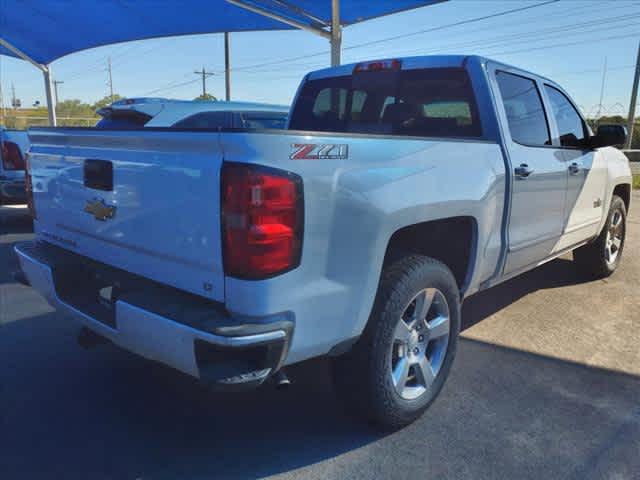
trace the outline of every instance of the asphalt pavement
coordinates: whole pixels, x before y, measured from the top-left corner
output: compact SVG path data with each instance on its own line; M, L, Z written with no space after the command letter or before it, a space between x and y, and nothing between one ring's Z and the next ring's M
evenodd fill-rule
M570 257L559 259L466 301L463 313L464 330L454 368L444 390L423 418L401 431L384 435L345 416L331 389L325 361L308 362L289 371L295 383L285 392L267 386L253 392L238 394L212 394L190 378L106 344L88 352L75 344L76 327L57 315L32 289L16 284L10 275L18 266L10 248L15 242L32 238L29 223L20 210L0 210L0 479L225 479L229 478L380 479L640 479L640 195L635 194L622 266L607 280L585 281L577 273Z

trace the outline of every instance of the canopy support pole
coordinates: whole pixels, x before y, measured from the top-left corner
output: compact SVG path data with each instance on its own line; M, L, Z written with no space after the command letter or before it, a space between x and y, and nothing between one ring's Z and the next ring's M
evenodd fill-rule
M57 126L57 120L55 108L56 106L57 98L54 97L53 92L53 86L54 88L53 80L51 74L51 69L49 66L46 71L43 72L44 79L47 104L49 125L54 127Z
M636 66L631 96L628 116L627 131L628 136L627 141L625 147L627 149L631 149L635 120L635 113L637 102L638 91L640 80L640 41L638 45L638 50Z
M0 37L0 45L13 53L18 57L30 63L39 70L43 72L45 84L45 89L47 101L48 117L50 126L56 126L57 122L55 110L55 101L52 93L53 89L53 85L50 66L41 64L36 61L14 46Z
M225 63L225 97L226 101L231 101L231 89L230 66L230 51L229 36L229 32L224 32L224 41Z
M331 36L330 40L331 48L331 66L334 67L340 65L341 61L341 52L342 30L340 22L340 0L332 0Z

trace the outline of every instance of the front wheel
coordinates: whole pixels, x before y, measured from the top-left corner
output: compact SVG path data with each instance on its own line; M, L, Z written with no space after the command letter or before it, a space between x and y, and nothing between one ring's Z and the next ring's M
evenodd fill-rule
M626 236L626 209L624 201L619 197L614 195L611 204L604 227L601 233L595 241L575 250L573 255L575 261L580 269L587 275L596 278L603 278L612 274L617 268L620 263Z
M333 378L336 389L351 411L385 428L400 428L414 421L424 412L439 393L448 375L455 355L460 327L460 298L457 284L450 270L443 263L427 257L413 255L404 258L384 269L374 307L363 335L350 351L332 361Z

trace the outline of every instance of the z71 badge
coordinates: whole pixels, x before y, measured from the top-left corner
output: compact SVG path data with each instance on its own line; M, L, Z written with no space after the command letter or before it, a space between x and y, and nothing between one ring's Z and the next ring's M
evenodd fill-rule
M292 144L293 151L290 156L290 159L295 160L308 160L331 159L348 159L348 145L344 144Z

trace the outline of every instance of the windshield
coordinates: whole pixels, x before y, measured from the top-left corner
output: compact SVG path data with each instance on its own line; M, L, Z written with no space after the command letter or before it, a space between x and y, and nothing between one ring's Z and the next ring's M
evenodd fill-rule
M353 75L308 81L303 87L292 114L290 129L316 131L387 134L413 136L460 137L480 137L482 133L472 88L467 72L461 68L432 68L401 71L358 72Z

